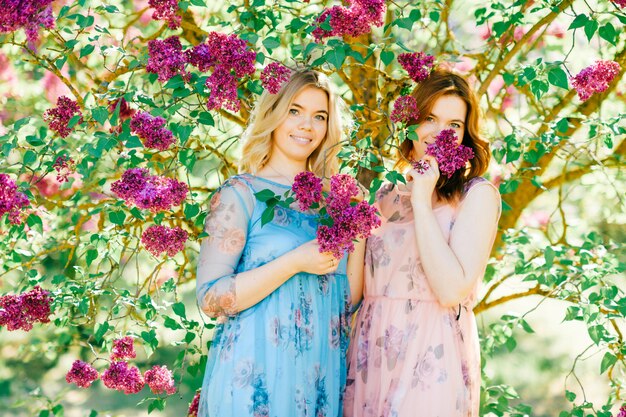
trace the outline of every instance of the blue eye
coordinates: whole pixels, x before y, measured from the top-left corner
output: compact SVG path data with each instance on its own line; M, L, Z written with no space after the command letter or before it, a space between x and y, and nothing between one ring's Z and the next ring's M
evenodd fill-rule
M324 121L326 120L326 117L323 115L316 115L315 117L317 120Z
M289 110L289 114L294 115L298 115L299 113L297 109L293 108Z
M453 122L453 123L450 124L450 125L453 129L457 129L461 128L461 125L458 123Z
M424 121L429 122L433 122L434 120L435 119L431 116L427 116L424 120Z

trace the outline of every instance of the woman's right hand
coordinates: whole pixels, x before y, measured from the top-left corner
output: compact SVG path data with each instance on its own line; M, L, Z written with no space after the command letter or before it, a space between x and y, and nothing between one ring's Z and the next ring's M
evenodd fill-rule
M296 267L299 271L313 274L322 275L334 272L337 269L339 262L330 252L324 252L320 253L318 239L314 239L305 243L290 252L296 263Z

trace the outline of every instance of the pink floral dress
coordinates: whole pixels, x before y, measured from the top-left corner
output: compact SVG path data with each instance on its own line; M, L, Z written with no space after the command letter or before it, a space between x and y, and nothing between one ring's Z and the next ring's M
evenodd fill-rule
M409 195L398 191L391 183L379 190L377 200L383 223L368 240L365 261L365 280L364 299L357 315L348 353L348 377L344 400L344 417L457 417L478 416L480 379L480 355L475 317L472 311L478 283L472 292L459 306L448 308L440 305L430 287L422 267L414 231L412 208ZM475 178L469 182L459 202L436 207L434 213L445 237L449 239L456 215L466 196L476 187L493 186L483 178Z

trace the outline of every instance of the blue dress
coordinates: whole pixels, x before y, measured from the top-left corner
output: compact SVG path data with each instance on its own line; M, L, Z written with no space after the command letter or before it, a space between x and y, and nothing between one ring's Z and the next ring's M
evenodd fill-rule
M206 314L217 319L218 324L210 349L200 399L198 417L340 417L346 377L346 354L348 345L351 305L345 257L335 273L321 276L302 272L293 276L267 297L255 305L241 312L235 311L237 274L259 267L316 237L317 219L315 215L294 209L277 207L272 222L261 225L261 217L266 205L255 198L253 194L267 188L281 195L290 187L244 173L229 179L213 196L205 230L209 236L203 240L198 263L197 292L199 305Z

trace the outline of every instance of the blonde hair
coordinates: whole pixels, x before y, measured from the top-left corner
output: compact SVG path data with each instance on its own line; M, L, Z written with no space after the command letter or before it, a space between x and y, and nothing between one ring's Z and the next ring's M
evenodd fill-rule
M243 136L244 142L242 149L242 156L239 163L239 173L248 172L254 174L268 162L271 156L272 148L272 133L287 118L289 109L296 95L305 88L314 87L326 92L328 99L328 123L326 135L324 139L307 160L306 169L321 177L330 177L338 172L337 155L341 149L339 144L344 130L345 106L340 98L333 92L329 79L324 74L311 70L293 72L288 82L283 85L277 94L271 94L266 90L260 97L251 116L250 122Z

